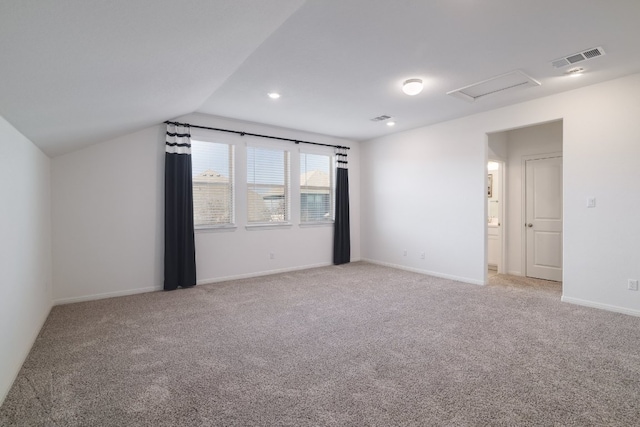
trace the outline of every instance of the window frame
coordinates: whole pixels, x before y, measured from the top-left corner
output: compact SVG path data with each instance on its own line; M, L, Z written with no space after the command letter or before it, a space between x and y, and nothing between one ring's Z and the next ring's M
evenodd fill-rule
M230 192L229 203L229 222L225 222L209 224L196 225L196 217L195 196L194 199L194 231L198 232L215 231L234 231L237 227L236 221L237 201L236 193L238 189L237 182L237 150L236 143L223 135L213 135L208 132L200 132L192 130L191 135L192 151L192 170L194 165L193 148L193 142L217 144L222 145L226 145L228 149L228 158L229 180L228 187ZM192 190L195 194L195 189L194 182L192 182Z
M303 185L302 181L298 182L299 210L299 225L302 227L309 227L327 225L333 225L335 220L335 193L336 171L336 160L335 151L331 149L308 146L309 147L300 148L298 163L300 168L299 173L300 177L302 177L302 159L304 155L314 155L325 156L329 158L329 208L330 216L328 219L320 220L303 220L303 207L302 205Z
M246 202L245 212L246 216L246 229L251 230L280 228L290 228L292 225L292 202L293 198L292 191L292 161L293 155L290 144L269 142L268 144L250 140L245 143L244 164L245 165L244 182L245 186L244 195ZM256 150L263 150L281 152L286 154L284 161L284 168L283 185L285 206L284 207L284 219L281 221L250 221L250 196L251 184L249 181L249 154L251 149Z

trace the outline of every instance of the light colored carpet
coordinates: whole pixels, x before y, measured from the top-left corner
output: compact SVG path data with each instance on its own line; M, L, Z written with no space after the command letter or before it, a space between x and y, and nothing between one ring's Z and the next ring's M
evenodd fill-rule
M625 426L640 425L640 318L560 303L560 284L499 275L486 288L363 263L344 265L203 286L171 292L160 292L54 307L0 412L0 424L10 426L391 426L473 426L484 425Z

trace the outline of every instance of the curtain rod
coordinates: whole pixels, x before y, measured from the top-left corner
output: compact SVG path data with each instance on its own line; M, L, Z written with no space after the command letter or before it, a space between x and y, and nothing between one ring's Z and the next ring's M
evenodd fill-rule
M345 146L326 144L306 141L286 138L246 132L226 129L209 127L187 124L189 123L183 123L171 121L166 121L163 123L170 125L182 126L186 126L195 128L231 133L238 134L242 136L246 135L264 138L280 140L289 141L298 144L302 143L320 146L333 147L333 148L349 150L351 148Z

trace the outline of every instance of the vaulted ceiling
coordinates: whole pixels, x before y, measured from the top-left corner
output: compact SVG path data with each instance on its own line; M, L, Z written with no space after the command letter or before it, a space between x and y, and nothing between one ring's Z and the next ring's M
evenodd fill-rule
M587 1L581 0L396 0L392 2L375 0L276 0L145 0L113 1L59 0L55 2L0 0L0 114L52 157L192 112L199 112L358 140L427 125L640 72L640 0ZM446 92L519 69L540 82L541 86L513 88L468 102L449 96ZM594 47L603 47L605 55L575 64L585 69L578 79L564 75L570 66L554 68L550 61ZM426 85L419 95L409 97L400 91L403 80L420 77ZM388 114L396 124L393 128L369 119ZM275 90L283 95L274 101L265 95Z

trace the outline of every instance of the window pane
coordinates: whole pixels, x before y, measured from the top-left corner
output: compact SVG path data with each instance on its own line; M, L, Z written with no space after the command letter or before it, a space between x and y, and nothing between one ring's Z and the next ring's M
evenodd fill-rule
M247 148L248 220L249 223L285 222L289 220L289 151L268 149L253 147Z
M233 223L233 145L192 140L192 169L194 212L194 226L199 227L220 225Z
M300 153L300 187L301 207L300 212L302 222L332 221L332 215L333 191L332 178L333 174L332 157L328 155L309 154Z

